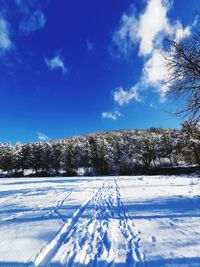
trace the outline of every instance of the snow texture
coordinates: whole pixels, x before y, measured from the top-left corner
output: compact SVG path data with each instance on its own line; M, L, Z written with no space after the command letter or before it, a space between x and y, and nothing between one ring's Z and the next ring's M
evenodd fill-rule
M200 267L200 178L196 176L125 176L123 177L105 177L41 178L6 178L0 180L0 266L28 266L32 267L57 266L85 267L89 266L136 267Z

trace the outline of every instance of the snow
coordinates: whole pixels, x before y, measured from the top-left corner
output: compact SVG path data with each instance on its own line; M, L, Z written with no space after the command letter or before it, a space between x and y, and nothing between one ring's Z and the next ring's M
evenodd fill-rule
M22 178L1 178L0 186L0 266L33 266L37 267L48 266L69 266L82 267L86 266L147 267L161 266L166 267L200 267L200 178L196 176L125 176L123 177L72 177Z

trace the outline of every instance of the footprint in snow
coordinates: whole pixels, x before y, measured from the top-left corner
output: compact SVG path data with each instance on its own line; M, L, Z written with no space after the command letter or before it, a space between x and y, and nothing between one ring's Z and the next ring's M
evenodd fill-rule
M151 240L154 244L157 240L155 236L152 236L151 239Z

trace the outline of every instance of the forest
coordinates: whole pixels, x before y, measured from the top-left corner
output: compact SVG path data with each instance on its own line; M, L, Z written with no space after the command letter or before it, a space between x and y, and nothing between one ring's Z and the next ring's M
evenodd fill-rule
M62 176L85 175L125 175L144 172L150 169L156 169L166 167L200 165L200 124L190 121L186 121L182 124L180 129L173 129L151 128L144 130L127 130L100 132L83 136L77 136L60 140L56 140L41 142L32 142L24 144L18 143L14 146L8 143L4 143L0 144L0 162L1 176L23 176L29 173L29 175L47 176L64 175Z

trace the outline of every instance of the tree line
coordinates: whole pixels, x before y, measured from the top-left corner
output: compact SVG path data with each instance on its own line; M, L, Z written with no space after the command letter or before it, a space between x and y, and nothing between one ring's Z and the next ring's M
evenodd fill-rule
M39 142L23 144L18 143L14 146L8 143L4 143L0 144L0 170L10 176L18 174L22 175L28 171L40 175L63 175L70 176L79 174L92 175L133 174L139 169L144 169L155 168L167 166L174 166L200 164L200 125L191 121L187 121L182 124L181 129L170 129L152 128L145 130L125 130L105 132L100 132L84 136L80 136L58 140L54 140L46 142Z

